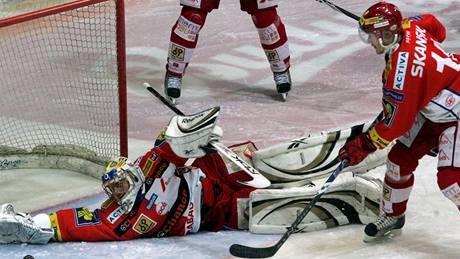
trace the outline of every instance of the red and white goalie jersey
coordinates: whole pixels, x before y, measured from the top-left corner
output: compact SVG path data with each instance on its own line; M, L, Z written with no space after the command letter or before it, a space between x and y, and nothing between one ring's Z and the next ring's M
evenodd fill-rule
M127 214L123 213L119 205L112 199L107 200L100 208L92 211L86 208L76 208L57 211L50 215L52 226L55 232L53 240L58 241L87 241L126 240L147 237L182 236L203 229L216 231L222 229L224 225L233 228L237 228L238 222L236 203L237 197L248 197L253 188L245 187L237 183L235 177L239 177L239 172L229 174L226 164L217 153L210 153L203 157L197 159L189 166L184 166L187 160L176 156L169 146L164 140L160 139L150 151L136 160L135 164L139 165L145 176L145 181L142 192L138 196L131 211Z

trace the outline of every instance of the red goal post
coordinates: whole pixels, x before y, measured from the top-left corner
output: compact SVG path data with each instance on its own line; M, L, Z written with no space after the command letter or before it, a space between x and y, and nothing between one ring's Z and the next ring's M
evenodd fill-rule
M78 1L50 0L46 1L26 0L5 0L0 8L0 169L29 168L58 168L83 172L97 177L101 175L103 165L111 158L117 156L127 156L127 112L125 34L124 27L124 0L82 0Z

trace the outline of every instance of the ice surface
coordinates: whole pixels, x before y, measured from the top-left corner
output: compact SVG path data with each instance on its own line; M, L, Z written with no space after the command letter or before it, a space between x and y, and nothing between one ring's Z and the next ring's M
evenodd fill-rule
M219 123L224 131L223 143L230 144L252 139L260 148L353 122L367 120L380 113L380 78L383 60L359 40L355 21L313 0L290 0L280 1L279 13L286 25L292 53L292 69L293 89L285 103L278 101L265 56L259 45L258 36L248 15L239 11L238 0L223 0L219 9L210 14L201 33L199 44L183 82L183 97L178 100L178 108L187 113L194 113L214 105L221 105L222 111ZM409 202L403 235L377 244L363 244L362 239L363 226L354 225L321 231L292 235L274 258L431 258L460 258L460 221L459 212L452 203L443 197L436 184L436 160L430 157L422 160L416 174L415 185ZM167 123L172 112L151 96L141 85L146 81L160 90L162 86L170 29L181 11L177 0L148 1L144 0L126 0L127 12L127 34L130 156L134 157L148 149L150 142ZM256 235L241 231L223 231L218 233L201 233L184 237L117 242L49 244L45 246L29 245L14 245L0 246L0 258L21 258L28 254L40 258L232 258L227 249L233 242L262 247L272 245L279 239L280 235ZM405 16L429 12L438 16L448 29L447 40L444 44L449 51L460 52L460 1L426 0L391 1L400 6ZM338 0L332 2L358 15L374 1ZM79 206L96 207L105 197L101 194L66 204L60 207ZM379 168L370 173L383 176L384 168ZM41 192L40 186L34 185L30 191ZM1 196L1 203L12 199L7 196ZM57 209L44 206L46 212ZM5 182L0 178L2 189Z

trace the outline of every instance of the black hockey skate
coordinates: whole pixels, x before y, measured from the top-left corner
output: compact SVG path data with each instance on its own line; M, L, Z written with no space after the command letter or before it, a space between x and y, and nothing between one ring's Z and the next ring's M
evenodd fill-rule
M287 71L279 73L277 72L274 73L274 79L276 86L277 91L281 96L284 102L286 100L288 92L291 90L291 78L289 70L287 70Z
M405 223L405 215L395 217L391 216L381 215L376 222L367 224L364 231L365 233L363 241L366 242L372 242L377 240L383 237L392 235L393 236L400 235L402 231L401 230Z
M175 104L176 99L180 97L181 91L182 78L180 77L174 76L167 73L166 73L164 85L165 87L165 93L173 104Z

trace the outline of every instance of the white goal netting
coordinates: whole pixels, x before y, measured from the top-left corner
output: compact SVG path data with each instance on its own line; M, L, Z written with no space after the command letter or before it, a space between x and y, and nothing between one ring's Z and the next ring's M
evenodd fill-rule
M21 164L26 167L34 167L35 162L19 162L25 154L39 155L37 161L47 156L67 157L77 157L98 164L102 164L113 156L126 155L126 102L124 38L123 1L112 0L76 1L36 1L0 0L0 159L0 169L9 169ZM54 157L51 162L53 167L57 163Z

